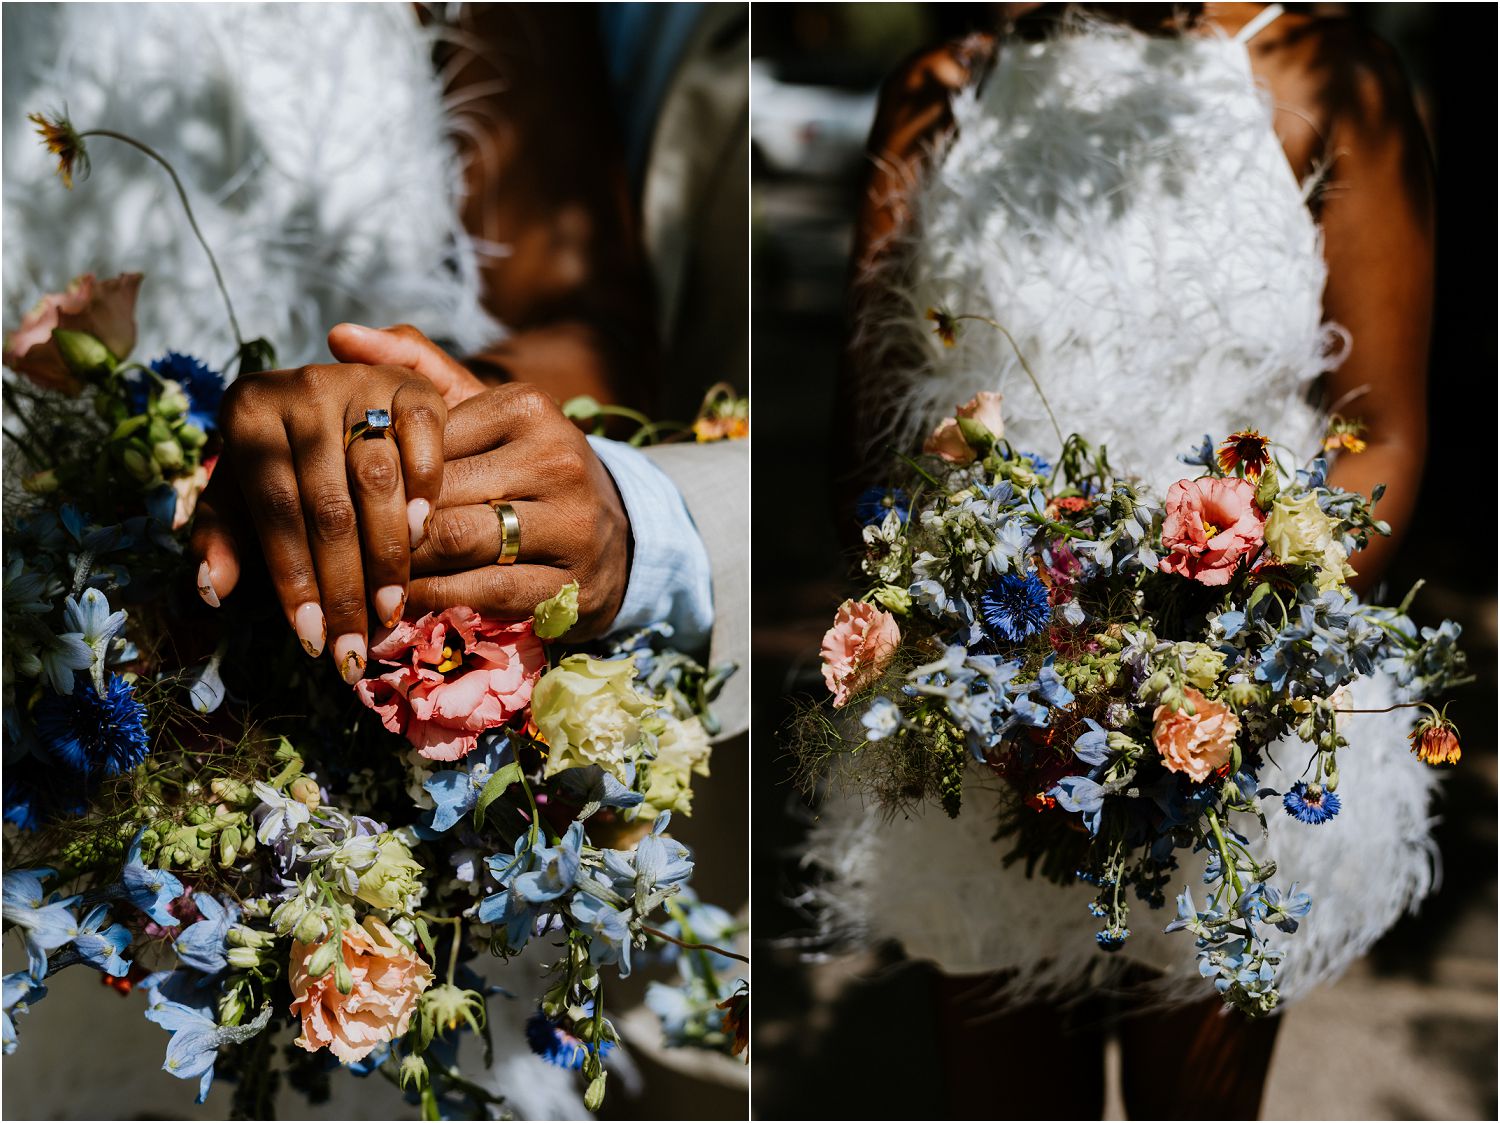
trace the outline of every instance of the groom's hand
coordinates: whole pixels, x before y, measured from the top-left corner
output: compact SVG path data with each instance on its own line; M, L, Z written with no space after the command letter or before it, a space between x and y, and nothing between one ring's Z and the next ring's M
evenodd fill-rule
M451 408L445 433L443 485L424 540L412 553L408 612L417 613L459 605L504 618L527 619L535 606L572 580L579 584L579 621L569 638L585 639L604 634L618 613L625 594L630 558L630 527L615 483L584 437L545 392L521 382L491 388L411 326L375 330L345 323L329 333L332 353L342 361L406 366L429 380ZM514 506L520 528L519 557L514 565L496 565L501 545L500 520L491 504L503 501Z

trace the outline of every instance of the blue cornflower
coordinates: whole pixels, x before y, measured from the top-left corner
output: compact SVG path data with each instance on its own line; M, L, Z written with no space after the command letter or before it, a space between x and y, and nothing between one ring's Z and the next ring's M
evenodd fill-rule
M121 881L122 895L162 927L176 927L179 922L167 906L185 892L182 883L169 871L147 868L141 859L143 828L135 837L129 850Z
M1023 577L1013 574L1002 575L980 597L980 615L993 638L1018 642L1040 631L1050 621L1051 611L1046 587L1034 572Z
M36 708L36 726L38 734L53 756L78 774L114 776L131 771L144 760L149 750L149 741L145 726L145 707L135 699L131 685L118 675L111 674L102 695L91 685L80 684L71 696L48 692Z
M856 516L862 526L881 524L890 512L895 511L900 521L904 523L908 521L910 516L910 497L900 488L875 486L867 489L857 498L855 510Z
M526 1022L525 1030L527 1041L533 1052L548 1062L565 1069L581 1070L590 1052L590 1046L559 1022L548 1017L542 1010L537 1009ZM599 1044L598 1053L601 1060L613 1049L613 1041L604 1041ZM586 1016L591 1013L592 1002L585 1005Z
M19 971L7 975L0 981L3 985L3 997L0 1001L4 1013L0 1015L0 1040L3 1044L3 1051L7 1056L15 1051L18 1043L14 1018L20 1014L28 1012L30 1004L40 1000L47 992L46 987L38 982L28 973Z
M150 369L161 378L174 381L181 385L189 401L187 421L207 433L217 428L217 416L225 389L224 377L193 356L170 351L162 357L150 363ZM135 411L144 412L144 402Z
M63 947L72 941L77 930L77 922L71 908L80 900L76 896L62 899L47 896L42 883L56 875L50 868L7 871L0 880L0 914L7 925L14 925L20 929L27 954L30 974L37 979L45 978L47 970L47 952Z
M1053 466L1039 454L1032 452L1019 452L1017 458L1030 463L1033 471L1036 475L1043 476L1050 475Z
M232 904L227 906L211 894L201 893L194 896L193 903L203 918L187 927L174 944L174 950L182 963L210 975L223 971L227 966L227 954L226 941L229 930L238 918L238 908Z
M1316 825L1327 821L1337 815L1342 804L1337 794L1318 785L1312 785L1299 781L1283 796L1283 804L1288 814L1306 824Z

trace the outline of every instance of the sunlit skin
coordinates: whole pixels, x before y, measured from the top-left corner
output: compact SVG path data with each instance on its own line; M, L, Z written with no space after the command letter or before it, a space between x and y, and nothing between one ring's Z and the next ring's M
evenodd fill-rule
M1351 560L1359 572L1352 584L1363 593L1373 589L1411 519L1426 451L1426 381L1433 287L1433 186L1430 159L1408 87L1388 47L1344 22L1286 12L1250 43L1252 69L1274 98L1277 130L1291 165L1303 178L1331 159L1330 183L1311 203L1324 232L1328 271L1324 315L1350 330L1353 350L1324 384L1324 405L1366 425L1364 451L1337 455L1329 480L1333 485L1367 494L1380 483L1388 488L1376 511L1393 529ZM1062 1023L1031 1008L997 1019L985 1004L986 979L940 979L935 996L950 1107L958 1118L992 1115L996 1057L1009 1057L1029 1078L1006 1082L1007 1110L1022 1117L1098 1117L1102 1101L1102 1059L1098 1080L1079 1057L1098 1036L1062 1037ZM1133 1017L1121 1032L1125 1102L1131 1118L1256 1117L1279 1018L1253 1023L1222 1017L1217 998L1168 1011ZM952 125L950 98L984 67L997 40L978 36L915 56L885 84L869 144L870 176L856 224L850 294L853 307L877 294L861 283L907 225L909 188L923 173L927 155ZM885 450L866 447L858 425L840 425L835 462L853 466L843 506L851 505L859 470ZM1177 34L1173 11L1165 4L1098 5L1152 33ZM1260 12L1261 4L1207 4L1202 15L1231 35ZM870 376L870 360L851 340L840 375L842 397L854 401L858 379ZM1001 5L1009 18L1021 18L1042 5ZM859 415L847 407L834 412L840 419Z
M655 304L633 211L594 14L577 6L469 5L438 63L461 121L458 143L465 162L464 223L477 242L486 307L510 334L461 363L431 344L417 327L338 325L328 335L332 363L243 378L225 401L225 453L200 504L192 545L195 561L208 563L205 600L226 598L239 583L242 558L260 546L282 607L308 651L325 651L357 678L347 652L396 615L463 604L515 620L573 579L580 583L580 639L603 632L623 599L629 556L628 520L611 478L557 404L577 394L649 410L656 366ZM489 500L512 500L522 527L520 560L513 566L496 567L500 531ZM348 426L370 408L391 408L399 439L343 442Z

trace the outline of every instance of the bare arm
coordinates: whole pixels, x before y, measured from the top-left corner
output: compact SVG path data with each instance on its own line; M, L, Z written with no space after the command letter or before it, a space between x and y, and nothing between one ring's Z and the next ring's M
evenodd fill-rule
M1376 512L1392 526L1392 537L1375 539L1353 562L1358 572L1354 587L1367 593L1379 580L1412 516L1427 448L1426 381L1433 292L1434 220L1432 172L1425 142L1403 75L1382 44L1365 43L1356 51L1330 108L1330 150L1335 159L1330 190L1321 213L1329 275L1325 296L1325 314L1350 330L1353 345L1347 360L1329 377L1328 398L1346 416L1361 418L1368 427L1366 452L1339 457L1329 479L1340 487L1367 493L1380 483L1388 489Z

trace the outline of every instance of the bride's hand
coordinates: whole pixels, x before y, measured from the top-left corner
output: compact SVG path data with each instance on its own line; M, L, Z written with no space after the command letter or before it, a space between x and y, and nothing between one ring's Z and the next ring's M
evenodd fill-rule
M615 484L583 435L542 390L520 382L488 389L473 374L415 329L406 325L379 330L344 323L329 333L330 350L343 361L401 364L426 377L451 405L444 446L446 463L441 492L426 538L413 552L409 606L412 613L462 605L512 620L529 617L535 605L572 580L579 584L579 621L569 638L586 639L603 634L618 613L627 585L630 547L629 523ZM514 565L495 565L501 546L500 522L491 502L512 503L520 526L520 554Z
M236 381L226 394L219 422L225 445L221 461L199 503L192 539L200 595L214 606L238 584L240 551L249 547L243 516L254 525L280 603L307 652L316 658L333 635L332 653L342 676L351 683L361 678L367 657L367 589L381 623L393 623L405 610L411 547L421 539L443 481L443 432L448 408L432 383L403 367L334 364L248 375ZM366 419L366 410L387 410L397 438L345 440L351 426Z

